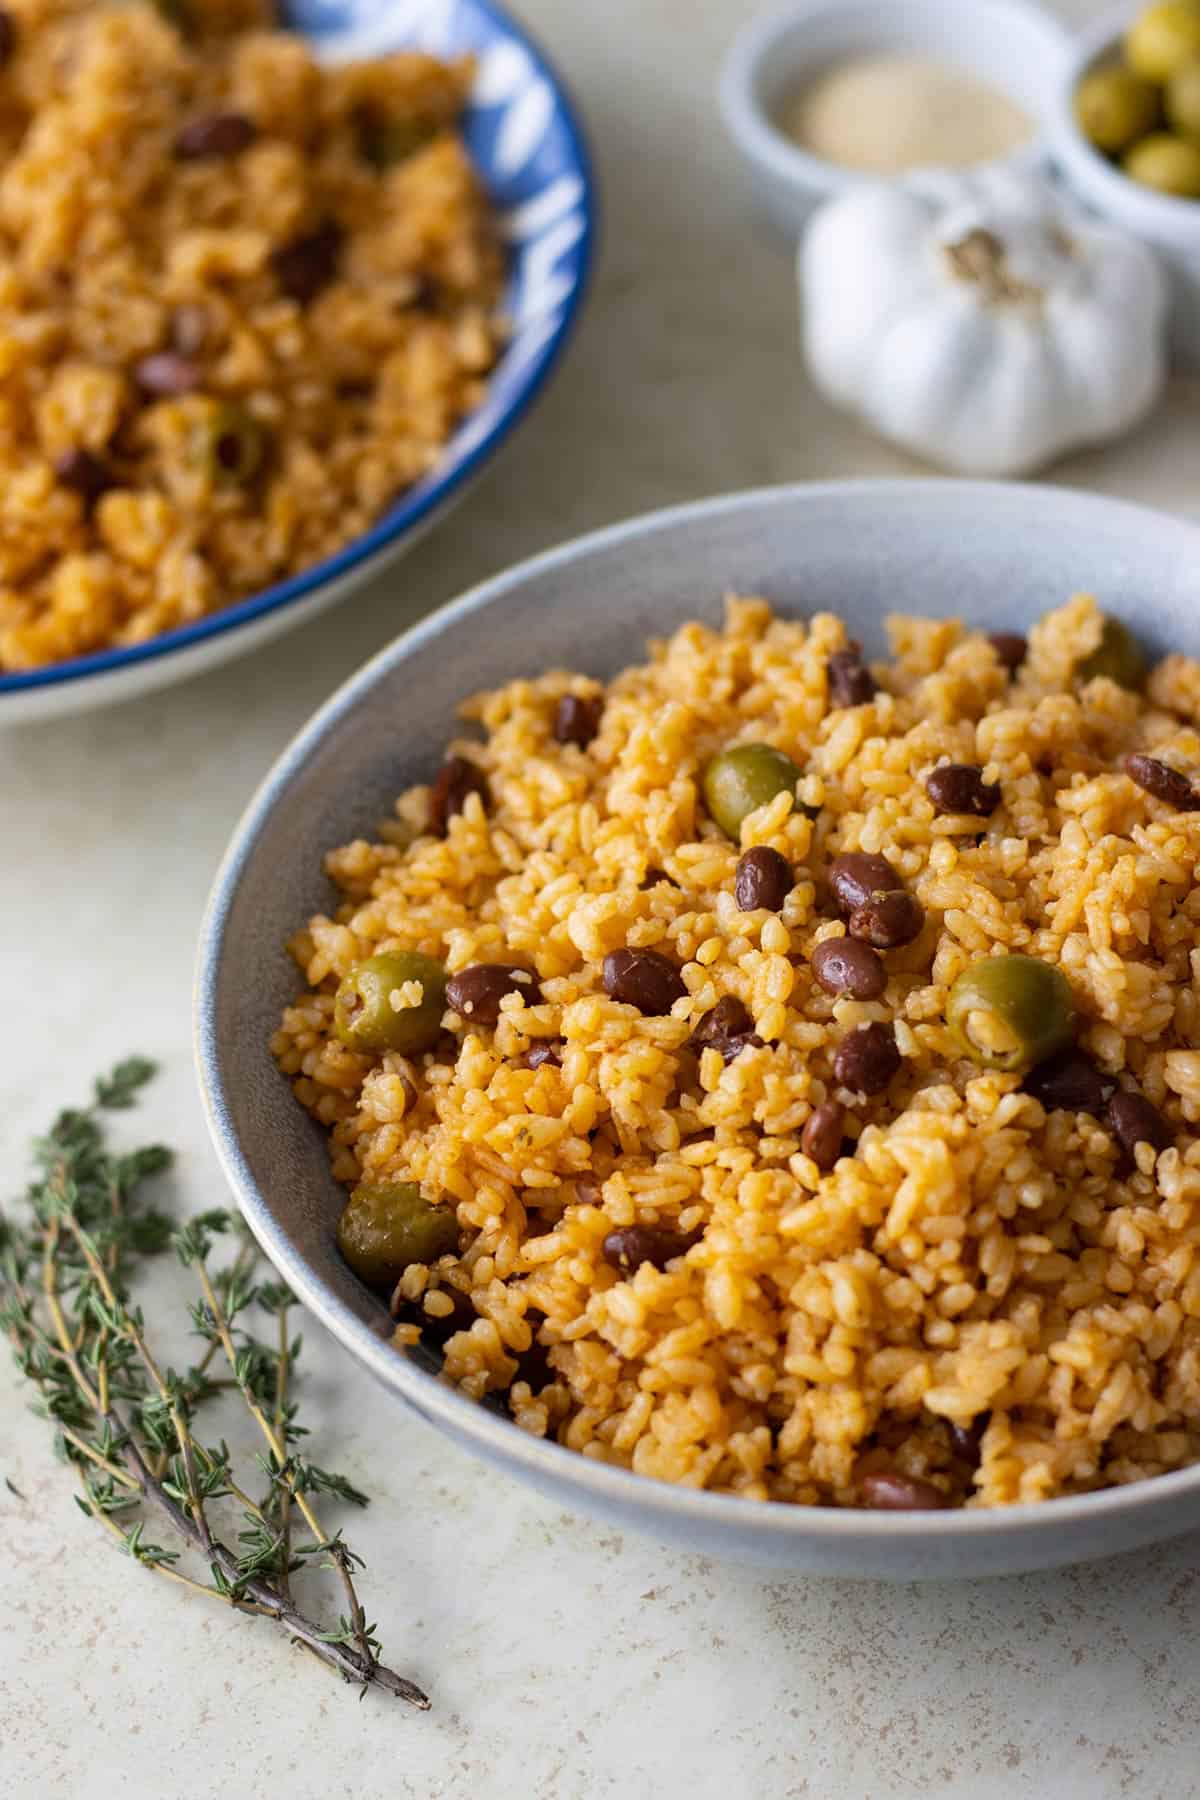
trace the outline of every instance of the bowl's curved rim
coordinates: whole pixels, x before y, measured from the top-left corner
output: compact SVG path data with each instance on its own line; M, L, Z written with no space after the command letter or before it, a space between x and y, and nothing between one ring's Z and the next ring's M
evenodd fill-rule
M0 675L0 716L5 696L62 686L149 663L208 642L302 600L343 577L383 551L462 491L531 409L571 338L589 288L594 263L598 202L594 165L579 112L565 79L526 27L494 0L471 0L472 5L527 51L535 68L552 89L582 186L583 233L572 248L578 269L557 328L525 366L514 396L489 430L447 474L435 469L393 507L383 519L338 552L298 574L194 622L157 635L139 644L99 651L27 671Z
M752 489L662 509L583 535L491 577L399 636L338 688L286 748L249 801L219 867L202 922L195 968L193 1038L201 1097L219 1160L254 1237L297 1295L331 1334L386 1386L396 1391L420 1413L506 1462L631 1511L657 1510L710 1529L723 1527L776 1540L800 1538L832 1545L886 1536L901 1541L934 1535L952 1541L995 1540L1035 1531L1041 1536L1075 1522L1161 1509L1183 1495L1200 1496L1200 1465L1093 1493L975 1511L888 1513L789 1504L752 1506L739 1496L690 1489L593 1460L552 1441L534 1438L416 1365L324 1287L269 1215L237 1140L225 1101L215 1026L216 1000L226 918L262 827L294 778L340 721L389 670L448 628L497 603L532 577L555 573L577 559L725 512L838 498L904 498L907 505L954 500L1055 513L1072 507L1099 514L1124 513L1132 524L1179 536L1181 556L1200 564L1200 525L1138 504L1066 488L939 478L850 480Z

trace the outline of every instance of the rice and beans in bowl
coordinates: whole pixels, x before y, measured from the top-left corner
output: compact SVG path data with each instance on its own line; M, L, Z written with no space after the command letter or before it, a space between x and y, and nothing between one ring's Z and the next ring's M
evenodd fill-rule
M269 0L6 0L0 27L0 673L26 669L156 636L312 566L367 530L397 496L431 468L460 418L478 404L499 348L502 260L493 215L457 131L472 68L410 52L336 68L319 67L302 37L276 29Z
M470 729L378 832L329 854L338 910L312 919L290 945L307 983L272 1042L299 1099L329 1131L334 1175L351 1190L338 1230L346 1260L391 1303L397 1346L440 1344L446 1378L477 1399L501 1395L518 1425L590 1456L675 1482L783 1502L890 1508L1006 1505L1132 1481L1200 1459L1200 789L1200 663L1172 654L1150 671L1121 623L1078 596L1018 638L921 618L890 619L891 660L868 665L835 616L789 621L758 599L731 599L722 630L689 623L608 684L564 671L513 682L462 707Z

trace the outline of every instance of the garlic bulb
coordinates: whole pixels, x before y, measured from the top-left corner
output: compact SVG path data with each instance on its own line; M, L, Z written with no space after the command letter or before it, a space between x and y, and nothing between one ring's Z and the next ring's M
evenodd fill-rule
M1046 182L994 165L974 172L925 171L891 184L858 186L824 206L813 218L799 252L804 347L812 379L829 400L856 413L883 437L957 472L1004 476L1029 473L1071 449L1112 439L1131 428L1153 405L1165 380L1166 280L1145 245L1069 212Z

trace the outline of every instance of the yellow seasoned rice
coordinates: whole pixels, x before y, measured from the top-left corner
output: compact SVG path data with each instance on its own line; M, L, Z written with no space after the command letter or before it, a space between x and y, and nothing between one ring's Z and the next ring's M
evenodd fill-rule
M497 352L501 260L492 215L456 129L472 68L410 53L338 68L319 68L300 37L272 29L269 0L129 0L8 0L12 42L0 74L0 671L25 669L180 627L314 563L365 531L400 493L431 468L460 417L478 403ZM301 293L277 258L314 234L340 233L323 286ZM245 120L253 141L225 154L180 156L180 133L228 112ZM213 448L233 416L250 418L264 446L235 477ZM146 359L170 354L193 365L194 380L164 392L162 367L147 388Z
M762 599L731 599L722 631L689 623L608 685L557 671L471 699L462 712L484 730L452 747L485 771L492 804L471 795L443 838L427 834L428 788L407 791L376 842L355 841L327 857L342 900L334 916L313 918L292 944L308 990L286 1013L272 1049L303 1105L329 1127L334 1173L343 1182L409 1180L457 1208L462 1253L406 1270L395 1299L400 1347L468 1296L477 1318L445 1342L445 1376L474 1397L501 1390L522 1428L643 1474L760 1499L856 1506L866 1477L885 1471L932 1484L947 1503L994 1506L1126 1483L1200 1458L1200 811L1170 811L1120 770L1134 748L1200 773L1200 663L1168 657L1140 695L1072 672L1097 643L1103 615L1079 596L1034 627L1025 664L1010 678L986 638L953 622L896 617L873 703L831 707L825 665L847 637L837 618L780 619ZM1069 977L1086 1054L1165 1116L1173 1147L1124 1157L1102 1117L1045 1110L1015 1075L989 1072L962 1058L944 1019L949 985L975 959L1013 950L1045 959ZM537 968L543 1001L507 997L494 1031L446 1014L447 1037L428 1056L365 1056L343 1048L331 1031L335 988L356 961L384 947L420 950L457 971L476 961L514 960ZM887 954L888 988L878 1001L835 1000L812 980L810 952L836 926L825 880L831 857L849 849L884 853L927 912L919 939ZM732 885L739 852L702 812L698 773L715 750L753 740L776 744L802 767L797 802L784 793L744 821L741 847L771 845L796 871L781 914L738 911ZM658 947L680 966L687 993L667 1017L646 1017L604 995L602 958L621 945ZM867 1099L836 1089L832 1055L851 1026L892 1021L903 1066L884 1094ZM981 765L1004 799L989 820L936 815L923 783L944 760ZM701 1234L681 1258L626 1275L602 1254L607 1234L636 1223ZM743 1000L763 1041L728 1061L685 1045L698 1019L726 994ZM829 1096L847 1105L848 1152L824 1175L800 1148L805 1120ZM563 694L604 695L600 733L586 750L553 739L554 708ZM530 1043L562 1038L561 1066L518 1067ZM986 1424L976 1457L950 1429Z

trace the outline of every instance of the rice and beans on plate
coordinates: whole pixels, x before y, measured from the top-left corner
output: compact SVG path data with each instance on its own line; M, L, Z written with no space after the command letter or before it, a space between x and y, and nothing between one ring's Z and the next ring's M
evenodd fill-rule
M891 660L869 666L836 617L786 620L759 599L731 599L722 630L688 623L609 683L556 671L466 701L464 735L378 831L328 855L338 909L311 919L290 945L306 981L271 1046L303 1105L329 1130L334 1175L350 1189L338 1236L350 1266L390 1301L397 1345L440 1344L445 1377L472 1397L497 1396L523 1429L647 1475L760 1499L881 1508L1006 1505L1132 1481L1200 1459L1200 790L1200 663L1172 654L1148 672L1130 635L1085 595L1048 614L1024 638L915 617L890 619Z
M137 644L310 567L367 530L398 495L431 468L460 418L478 404L499 348L502 260L493 215L457 131L472 67L409 52L336 68L320 67L302 37L275 29L269 0L7 0L0 12L0 672L25 670L108 647Z

